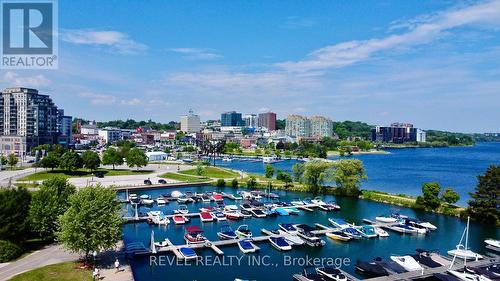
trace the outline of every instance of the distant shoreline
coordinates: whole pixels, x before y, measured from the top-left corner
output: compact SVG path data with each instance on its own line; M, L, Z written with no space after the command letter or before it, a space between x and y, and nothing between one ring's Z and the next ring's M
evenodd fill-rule
M365 151L351 152L352 155L356 155L371 154L390 154L391 152L384 150L378 150L372 149L374 150ZM333 151L333 150L327 152L327 156L340 156L340 152L338 151Z

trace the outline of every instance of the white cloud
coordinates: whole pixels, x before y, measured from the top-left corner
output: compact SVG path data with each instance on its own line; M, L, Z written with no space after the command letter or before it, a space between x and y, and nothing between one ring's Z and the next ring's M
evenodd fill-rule
M121 103L123 105L133 106L141 104L143 102L139 99L137 98L133 98L129 100L122 100Z
M217 54L214 50L210 49L200 48L171 48L173 49L168 49L168 51L174 52L182 55L185 59L192 60L213 60L218 59L224 57L221 55Z
M50 85L51 81L43 75L39 74L40 75L28 76L22 76L15 72L9 71L6 71L1 78L1 82L4 83L9 87L28 87L35 88L46 87Z
M315 70L322 70L330 68L337 68L353 64L368 59L377 52L428 43L442 35L442 33L451 29L467 25L491 25L496 26L500 25L500 0L495 0L450 10L430 16L422 16L405 24L398 23L398 28L404 27L407 31L399 34L393 34L383 38L364 40L356 40L344 42L329 46L316 50L309 54L307 58L296 62L290 61L279 63L276 65L288 71L297 72L305 72Z
M63 30L61 39L66 42L79 45L107 46L122 54L136 54L146 50L147 46L131 39L127 34L117 31L103 31L88 29L81 29L79 30Z
M96 105L108 105L115 104L117 100L116 96L104 94L99 94L92 92L82 92L78 94L81 98L82 97L90 99L91 104Z

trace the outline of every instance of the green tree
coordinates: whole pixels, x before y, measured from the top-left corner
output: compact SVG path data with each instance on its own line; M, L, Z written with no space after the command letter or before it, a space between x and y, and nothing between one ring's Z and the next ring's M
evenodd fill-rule
M338 160L334 165L335 169L334 175L334 179L337 187L342 188L349 194L354 195L358 195L361 183L361 181L367 179L367 177L364 166L361 160L355 159Z
M134 149L131 149L126 158L127 164L130 168L135 167L139 168L147 165L148 163L148 159L144 152L136 148L132 148Z
M476 187L475 192L469 194L472 199L467 203L469 204L468 213L474 218L479 221L487 223L495 223L500 226L500 175L500 166L492 165L487 170L485 174L478 176L478 184Z
M302 180L302 177L304 172L305 166L303 163L296 163L292 168L294 177L294 181L299 182L303 181Z
M247 187L251 189L255 188L257 186L257 182L255 176L250 176L248 180L247 181Z
M226 183L224 179L218 179L216 183L216 186L219 187L225 187Z
M82 154L82 156L83 166L88 169L92 171L96 170L99 166L100 166L101 162L99 155L95 152L88 150Z
M1 163L0 169L3 169L3 166L6 165L8 160L6 159L8 158L3 155L0 155L0 165Z
M43 182L39 190L33 193L33 197L30 205L29 216L32 229L44 238L51 238L58 229L58 218L67 210L69 203L69 197L76 192L75 186L71 185L65 178L59 177L53 177Z
M13 168L18 162L19 161L16 155L12 153L12 154L9 155L7 160L8 164L11 168L12 170Z
M83 162L81 156L77 153L73 151L66 151L62 156L60 160L60 164L59 165L61 169L66 170L70 172L72 171L83 167Z
M441 200L449 204L454 204L460 199L460 195L455 191L452 188L448 187L442 192L441 196Z
M303 181L308 187L309 192L316 194L319 192L325 180L329 180L333 179L333 175L334 167L333 163L319 160L315 160L306 163L303 175Z
M196 168L196 174L199 176L203 175L203 174L205 170L204 166L200 163L199 163Z
M237 188L239 184L238 180L236 178L232 180L231 185L233 188Z
M441 201L439 197L440 189L440 185L436 182L428 182L423 184L422 189L422 196L417 197L417 205L421 206L426 209L435 209L437 208L441 205Z
M123 164L123 158L120 154L116 149L112 147L108 147L103 153L102 162L104 165L111 165L113 166L113 170L115 169L115 165L119 165Z
M57 237L64 247L74 252L84 254L85 259L89 260L89 254L94 251L101 251L113 248L121 238L121 228L123 222L120 213L121 206L116 203L116 193L112 190L99 185L88 187L81 189L76 193L70 196L68 209L59 219L60 229L57 233Z
M46 156L41 159L40 163L41 167L45 168L49 168L52 170L53 170L59 166L61 157L54 152L49 152Z
M0 240L21 241L25 238L29 228L28 213L29 215L29 207L31 199L31 195L27 189L23 188L12 189L8 188L1 188L0 193Z
M268 178L272 178L274 174L274 167L272 165L268 164L266 164L265 167L265 177Z

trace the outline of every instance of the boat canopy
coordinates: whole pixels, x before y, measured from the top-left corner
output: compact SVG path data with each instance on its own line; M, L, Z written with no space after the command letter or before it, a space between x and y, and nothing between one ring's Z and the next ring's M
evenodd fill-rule
M187 232L194 233L199 233L203 232L203 231L200 227L196 226L187 226L186 229Z

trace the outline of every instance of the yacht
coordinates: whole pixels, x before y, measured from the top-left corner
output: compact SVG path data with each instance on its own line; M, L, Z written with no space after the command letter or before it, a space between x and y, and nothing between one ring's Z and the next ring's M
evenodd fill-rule
M405 218L405 223L412 226L417 226L422 227L429 230L436 230L437 228L437 227L429 222L420 221L420 220L413 218Z
M398 264L406 270L409 271L423 270L422 266L412 257L408 255L404 256L390 256L390 259Z
M186 239L187 244L203 244L208 240L202 235L203 231L200 227L196 226L187 226L186 228L186 232L184 236L185 241Z
M153 223L159 225L166 225L170 223L170 222L169 218L164 215L163 212L159 211L151 211L147 213L148 217L148 221L149 220Z
M438 253L437 252L422 250L424 249L416 249L417 253L420 255L426 256L427 257L431 259L432 261L437 263L441 265L442 266L448 266L452 263L451 262L450 260L445 258Z
M270 237L269 240L272 246L279 250L284 251L288 251L292 249L291 245L290 245L284 237Z
M463 259L465 264L467 260L476 260L481 259L484 257L483 256L468 249L469 222L471 220L468 216L467 223L466 228L465 228L458 245L457 244L456 249L455 249L448 251L448 255L453 256L453 260L452 263L455 263L454 262L457 257ZM465 245L461 244L464 239L465 237Z
M459 279L463 281L491 281L492 279L477 273L473 270L470 269L466 267L462 268L464 269L458 270L448 270L448 273Z
M308 273L306 269L304 267L303 273L294 274L293 276L292 276L294 280L299 281L323 281L325 280L322 275L321 275L317 273Z
M313 231L316 229L306 224L300 224L298 225L294 225L297 230L297 235L304 240L307 245L315 247L318 246L324 246L326 243L315 234L311 231Z
M426 234L428 230L429 229L425 227L414 221L413 221L406 219L404 222L405 225L409 226L414 229L415 229L418 234Z
M235 232L238 237L243 238L250 238L252 237L252 233L249 228L248 225L240 225Z
M417 230L414 228L410 226L400 223L401 224L396 224L391 226L390 229L396 231L396 232L405 233L411 233L409 234L417 233Z
M311 198L306 198L303 200L301 201L306 205L308 205L315 204L313 203Z

